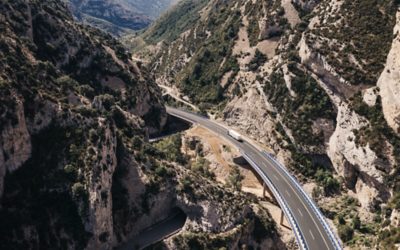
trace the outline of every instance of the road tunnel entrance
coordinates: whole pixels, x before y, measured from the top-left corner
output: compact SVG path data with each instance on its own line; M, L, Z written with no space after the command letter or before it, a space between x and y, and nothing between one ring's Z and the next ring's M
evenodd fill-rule
M183 227L186 221L187 215L179 208L177 207L172 209L168 216L165 219L161 220L147 228L143 230L129 240L121 246L115 249L118 250L128 250L145 249L173 235L179 232Z
M168 115L166 125L160 133L150 135L149 141L152 142L156 141L169 136L189 129L193 125L190 123L182 119L178 118L174 116Z

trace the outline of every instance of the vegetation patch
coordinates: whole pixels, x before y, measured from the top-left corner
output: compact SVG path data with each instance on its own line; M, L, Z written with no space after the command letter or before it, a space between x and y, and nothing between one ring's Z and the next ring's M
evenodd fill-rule
M352 84L375 85L376 82L385 65L387 55L390 49L393 38L393 28L395 21L396 5L393 0L345 0L341 6L340 10L330 16L326 24L319 26L311 32L319 37L316 41L310 36L309 43L315 44L320 43L317 52L325 56L329 64L333 66L339 75ZM322 11L321 16L328 14Z
M64 128L52 127L32 138L33 146L32 157L20 168L15 173L6 175L4 193L1 203L0 216L2 223L0 223L0 245L2 249L29 248L33 242L23 240L19 242L23 234L23 228L28 227L33 228L38 241L34 243L49 248L55 247L57 243L59 248L65 248L70 238L74 239L76 248L85 248L91 233L85 232L82 216L84 218L88 204L88 194L81 182L85 181L77 174L77 164L81 153L75 154L75 151L66 151L67 145L82 145L82 136L75 130L66 133ZM63 168L59 164L65 156L70 164ZM35 237L30 240L35 241Z
M283 73L279 70L274 72L266 83L264 90L269 100L274 106L280 114L283 114L283 121L286 126L290 128L296 141L306 145L319 145L323 144L323 134L316 134L313 132L312 125L313 121L319 118L324 118L335 122L336 115L332 103L327 95L314 79L300 70L295 65L290 69L294 76L291 82L291 88L296 94L295 98L290 94L283 77Z

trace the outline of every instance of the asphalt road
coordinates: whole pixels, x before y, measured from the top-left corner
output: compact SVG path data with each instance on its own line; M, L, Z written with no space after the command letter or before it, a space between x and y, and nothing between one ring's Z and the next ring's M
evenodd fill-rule
M301 187L295 183L292 176L276 163L273 158L268 157L266 153L259 150L254 146L246 141L239 142L231 137L227 134L227 129L220 125L214 121L183 110L167 107L167 112L171 115L200 125L212 131L238 147L241 152L251 159L253 165L255 164L269 180L268 185L274 185L270 188L275 189L279 194L282 199L278 201L282 207L285 204L288 209L284 210L286 216L292 218L291 224L296 236L299 246L303 249L321 250L328 249L342 249L334 234L327 225L325 220L318 210L313 202L310 202L310 198L305 196L305 194Z

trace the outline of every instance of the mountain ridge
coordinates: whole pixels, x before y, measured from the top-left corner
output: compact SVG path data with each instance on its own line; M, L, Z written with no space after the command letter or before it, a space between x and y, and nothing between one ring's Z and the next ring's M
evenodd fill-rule
M99 1L95 0L63 0L69 4L70 8L77 20L101 29L117 36L127 33L131 33L145 28L153 22L161 13L165 11L175 3L175 0L153 0L149 1L137 0L103 0Z

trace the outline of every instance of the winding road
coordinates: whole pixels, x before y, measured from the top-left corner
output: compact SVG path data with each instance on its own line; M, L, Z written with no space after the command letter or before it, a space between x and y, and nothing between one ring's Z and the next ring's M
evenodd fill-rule
M223 126L212 120L193 113L169 107L167 107L167 112L171 115L182 119L192 123L198 124L212 131L231 143L239 149L243 156L258 173L271 190L289 221L296 237L298 244L301 249L321 250L327 249L336 250L342 249L340 242L330 228L321 212L309 196L304 191L294 177L290 175L286 168L265 151L260 151L257 147L246 141L240 142L234 139L227 134L228 130Z

